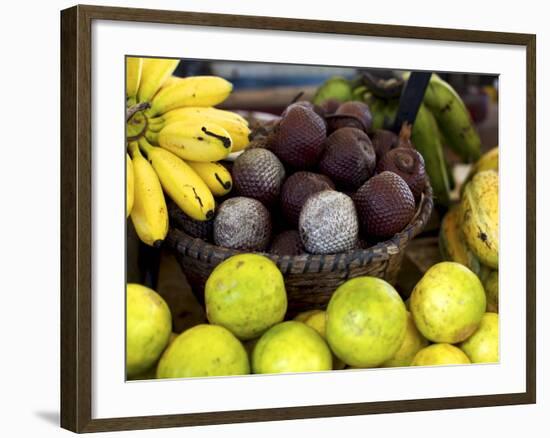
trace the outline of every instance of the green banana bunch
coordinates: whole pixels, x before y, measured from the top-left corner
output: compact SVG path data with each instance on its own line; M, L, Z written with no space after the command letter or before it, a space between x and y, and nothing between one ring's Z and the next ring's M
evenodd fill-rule
M177 67L179 63L179 59L147 58L143 58L142 64L141 75L138 92L138 102L150 102L166 80L170 77Z
M312 101L315 104L319 104L328 99L333 99L344 102L352 100L352 86L348 80L339 76L335 76L330 78L318 88L316 93Z
M151 108L146 111L146 115L150 118L167 112L180 107L197 106L202 106L207 107L214 106L222 102L228 97L231 92L233 87L231 83L222 78L214 76L196 76L194 77L181 78L174 83L166 87L161 88L159 92L153 98L151 104Z
M148 245L156 247L160 245L166 236L168 231L168 215L167 208L162 188L157 174L151 165L141 154L137 142L133 142L129 144L129 149L132 159L134 183L134 201L130 216L136 231L141 241Z
M498 269L499 231L499 222L498 199L499 186L498 173L493 170L486 170L475 174L471 180L465 186L461 202L461 219L465 240L471 250L482 263L494 269Z
M144 137L139 140L139 146L147 156L160 181L161 186L168 195L178 206L183 211L190 217L196 220L204 221L212 218L214 214L215 202L212 193L206 184L192 168L182 160L172 153L162 148L150 145Z
M425 105L430 109L435 117L447 144L466 162L472 162L478 160L481 154L481 141L471 118L470 114L461 98L451 86L437 75L433 74L426 90L424 98Z

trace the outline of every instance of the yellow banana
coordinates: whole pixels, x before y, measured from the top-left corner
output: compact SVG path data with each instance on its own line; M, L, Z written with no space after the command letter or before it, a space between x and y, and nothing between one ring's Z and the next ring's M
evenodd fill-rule
M178 206L181 210L193 219L202 221L210 219L214 216L215 201L211 192L206 184L192 168L182 160L170 152L161 148L150 145L144 137L139 140L139 146L146 154L158 176L161 184L164 190L168 195Z
M225 129L218 125L213 123L207 122L197 123L175 122L166 126L158 133L157 138L158 145L185 160L204 162L218 161L225 158L232 151L232 141L230 135Z
M166 80L170 77L178 65L180 60L176 59L151 58L144 58L143 60L141 78L138 93L138 102L150 102Z
M228 119L239 122L248 127L249 125L248 121L240 115L234 112L211 107L184 107L169 111L156 118L151 120L152 122L169 121L176 119L181 119L188 116L197 115L195 116L203 115L212 117L218 119Z
M425 93L424 102L434 115L438 125L447 143L461 158L467 162L472 162L480 158L481 152L481 141L471 118L470 114L461 98L450 85L435 74L433 74Z
M461 203L461 218L463 231L466 242L471 250L482 263L494 269L498 269L499 231L499 220L498 197L499 190L498 173L492 170L478 172L465 187Z
M133 165L130 156L126 153L126 217L128 217L133 208L134 200L134 176Z
M194 76L180 79L168 87L162 88L153 99L151 103L151 107L147 112L148 117L153 117L177 108L189 106L214 106L222 102L228 97L231 92L233 87L231 83L221 77L213 76Z
M164 127L177 122L200 124L204 122L208 122L216 124L225 129L229 135L232 141L232 148L231 152L239 151L244 149L248 146L249 142L250 129L239 121L237 121L233 118L224 117L218 117L214 114L210 113L199 114L189 113L178 118L172 117L165 121L161 121L163 118L149 119L148 129L154 132L160 132Z
M464 240L462 233L460 221L460 210L458 205L454 205L449 210L442 220L440 229L439 240L439 245L443 260L456 262L462 264L479 276L482 266L479 260L470 250Z
M140 239L147 245L158 247L167 235L169 225L167 208L161 185L158 177L155 171L149 162L141 155L137 142L132 142L129 146L134 172L134 204L130 215L136 231Z
M162 88L165 88L176 83L182 79L181 77L175 76L172 75L166 79L162 86Z
M199 176L206 184L215 196L223 196L230 192L232 185L232 178L230 173L222 164L215 162L196 162L188 161L187 163Z
M127 105L132 105L136 103L137 95L139 87L141 76L143 60L142 58L134 57L126 57L126 91Z

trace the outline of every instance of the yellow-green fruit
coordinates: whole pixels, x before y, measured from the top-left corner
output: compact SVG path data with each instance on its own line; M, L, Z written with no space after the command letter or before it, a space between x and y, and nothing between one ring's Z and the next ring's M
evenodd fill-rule
M416 325L420 332L431 341L441 343L458 343L469 337L477 328L485 311L486 305L485 293L480 280L473 272L461 264L453 262L441 262L431 267L417 284L411 295L411 305L410 309Z
M238 339L226 329L217 325L200 324L185 331L174 340L161 357L157 370L157 378L170 378L216 376L242 375L250 372L248 356L245 349Z
M305 311L298 314L293 318L295 321L304 322L309 316L319 312L319 309L313 309L311 310Z
M332 370L332 355L325 341L314 329L298 321L286 321L274 326L264 333L255 346L252 357L252 371L257 374L324 371Z
M487 305L486 312L491 312L498 313L499 305L499 279L498 270L494 271L491 271L487 277L483 282L484 284L486 295Z
M499 171L499 150L498 146L491 149L484 154L472 167L465 182L466 183L471 180L471 179L476 173L487 170L493 170L497 172Z
M143 372L139 374L133 376L128 380L146 380L155 379L156 377L156 373L158 365L158 361L157 360L150 368ZM166 347L166 348L177 338L178 334L172 332L170 335L168 343Z
M207 317L210 322L227 328L240 339L245 340L252 339L259 336L270 327L283 320L287 307L287 299L283 276L275 264L269 258L256 254L240 254L229 258L217 266L208 278L205 288L205 301Z
M479 276L482 267L481 263L468 247L462 234L460 219L460 209L458 205L454 205L447 213L444 217L441 223L439 238L439 245L441 254L444 260L460 263L467 267Z
M405 336L407 320L407 315L404 303L399 295L391 285L383 280L372 277L357 277L346 282L336 289L327 307L327 319L326 334L328 343L335 355L348 365L359 367L375 367L393 357L401 345Z
M469 358L472 363L494 363L499 361L499 325L498 314L490 312L484 314L478 329L465 341L460 344L460 347Z
M129 378L144 372L150 368L159 358L169 341L171 330L171 316L169 308L161 296L151 289L141 285L129 283L127 287L126 300L126 373Z
M439 344L434 344L424 348L417 353L412 361L411 366L449 365L456 364L469 364L471 363L467 355L460 349L448 343L441 343Z
M312 310L314 311L304 312L308 314L301 321L318 332L325 341L326 339L326 311L320 310ZM334 355L333 356L333 369L343 369L346 365L345 363ZM297 320L297 318L294 319Z
M476 174L465 187L462 195L461 208L461 216L462 228L466 242L471 250L482 263L494 269L498 269L499 231L499 206L498 196L499 190L498 173L492 170L486 170Z
M411 365L413 359L417 352L428 345L429 343L425 337L419 332L415 325L414 321L410 312L407 312L407 327L405 337L399 349L392 358L381 365L383 367L402 367Z

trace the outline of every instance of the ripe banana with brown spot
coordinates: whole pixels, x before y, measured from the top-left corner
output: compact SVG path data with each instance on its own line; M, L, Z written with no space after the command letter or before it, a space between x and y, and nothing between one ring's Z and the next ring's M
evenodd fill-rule
M441 254L444 260L456 262L464 265L477 275L479 275L482 269L482 265L477 257L470 250L467 245L462 234L460 219L460 209L458 205L454 205L449 210L444 217L441 223L439 238L439 245Z
M150 102L166 80L170 77L179 64L179 59L149 58L143 58L140 83L138 93L138 102Z
M177 204L180 209L190 217L196 220L202 221L210 219L214 216L215 202L212 193L206 184L194 170L189 165L172 153L162 148L153 146L144 138L139 139L139 145L146 155L157 174L163 189L172 200Z
M129 146L129 150L132 158L134 181L134 203L130 215L133 224L137 234L141 241L150 246L158 247L167 235L169 223L167 208L163 192L159 178L151 165L141 154L137 142L132 142Z
M432 112L443 135L447 144L466 162L473 162L480 158L482 144L469 112L461 98L451 86L437 75L433 74L426 90L424 98L424 103Z
M233 88L232 84L223 78L215 76L195 76L191 77L183 78L171 85L164 87L156 94L151 103L151 107L146 113L148 117L153 117L167 112L177 108L191 106L200 106L207 107L214 106L224 101L229 95Z
M478 172L465 186L461 202L461 217L463 233L467 244L470 249L482 263L494 269L498 269L499 252L499 201L498 197L499 189L498 173L492 170Z
M126 57L126 91L127 105L130 106L136 103L137 99L137 95L141 78L142 67L143 63L143 59L136 57Z
M227 157L232 150L232 140L230 135L224 128L217 124L203 121L199 123L195 122L177 122L171 123L164 127L158 134L151 131L146 132L147 138L156 141L158 145L185 160L203 162L219 161Z
M134 202L134 174L133 165L130 156L126 153L126 217L128 218L132 210Z
M158 119L165 121L181 118L185 116L200 115L205 115L219 119L224 118L239 122L248 127L249 123L244 117L237 113L212 107L184 107L175 109L158 116Z
M217 113L211 112L198 113L190 112L177 117L170 117L166 119L162 117L149 119L148 124L148 129L153 132L159 132L165 127L173 123L180 122L200 124L204 122L208 122L216 124L225 129L228 133L232 141L232 146L231 153L245 149L248 145L250 141L249 136L251 132L247 125L236 119L227 117L224 115L220 117Z
M215 162L197 162L187 161L187 163L199 176L206 184L215 196L223 196L230 192L233 184L231 174L222 164Z

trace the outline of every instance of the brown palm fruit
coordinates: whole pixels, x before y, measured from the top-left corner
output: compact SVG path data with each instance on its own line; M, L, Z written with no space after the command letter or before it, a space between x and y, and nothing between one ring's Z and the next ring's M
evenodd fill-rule
M376 239L387 238L401 231L411 220L415 213L415 202L414 197L407 183L398 175L389 171L385 171L372 177L356 192L354 199L363 233Z
M269 252L276 255L299 255L305 253L305 249L302 243L299 232L296 230L285 230L274 237L270 247Z
M379 129L375 130L372 136L372 142L376 155L376 159L379 160L390 150L396 147L398 143L398 136L394 132L387 130Z
M309 253L318 254L331 254L349 251L357 247L359 226L356 210L352 199L345 194L332 190L325 190L317 193L309 197L305 203L300 214L299 223L300 236L305 248Z
M376 163L376 155L370 139L365 132L356 128L348 127L344 127L332 133L325 142L323 154L319 163L319 168L321 172L331 178L340 189L347 190L356 190L369 178L374 174Z
M365 132L371 129L372 123L372 115L368 106L367 103L356 101L342 103L335 112L327 117L329 132L333 132L344 127L353 127L365 131Z
M327 99L320 104L320 107L324 110L325 114L325 118L328 115L334 114L338 109L342 103L342 102L336 99Z
M170 220L170 224L176 228L180 229L192 237L199 238L208 241L212 241L214 218L204 221L199 221L192 218L185 214L174 202L167 198L167 204Z
M421 154L413 148L405 147L398 147L387 152L377 164L376 172L381 173L385 171L391 171L402 177L409 187L414 196L415 200L419 200L422 193L425 187L426 181L426 176L424 160Z
M335 187L332 181L324 175L306 171L300 171L291 175L284 183L281 190L280 200L281 210L284 217L291 226L297 227L301 210L308 197L320 191L334 189Z
M220 205L214 221L214 241L216 245L234 249L252 251L264 251L268 246L271 236L271 220L269 212L261 202L255 199L244 197L235 197L226 200Z
M285 177L285 171L284 167L278 158L271 151L261 148L246 150L235 160L232 170L232 175L235 191L239 195L257 199L265 205L270 206L278 199L281 187Z
M326 137L326 128L324 119L312 110L302 105L292 105L285 113L280 122L274 129L270 142L270 150L274 152L281 161L297 169L304 169L313 167L317 163L322 151L323 143Z

